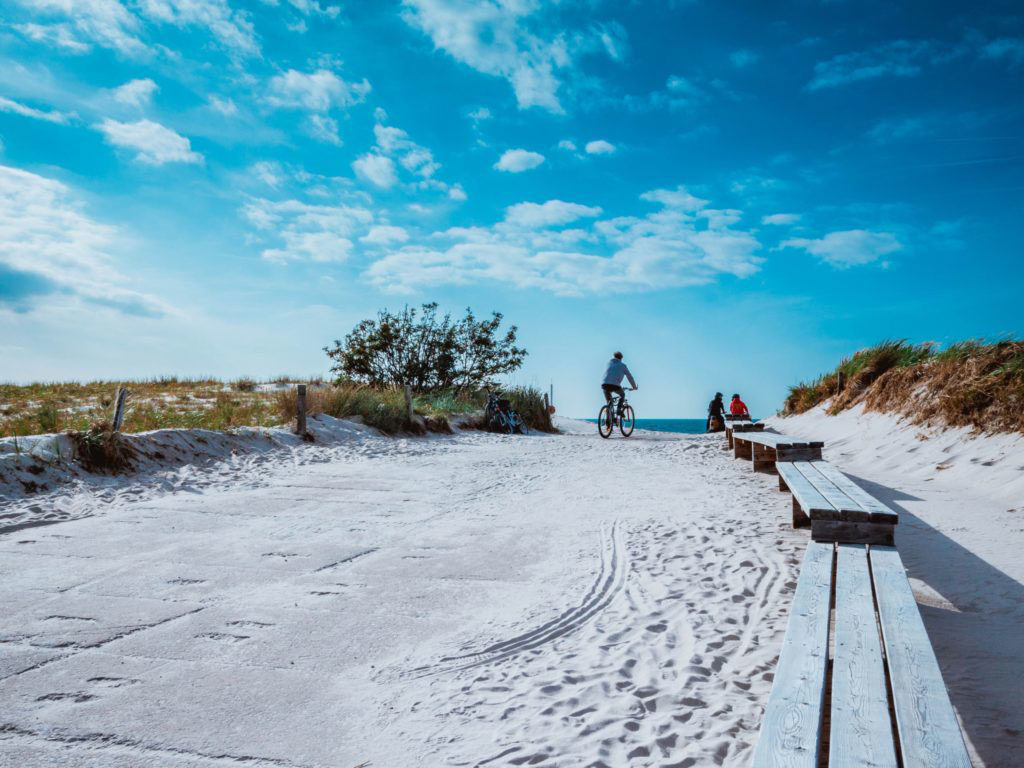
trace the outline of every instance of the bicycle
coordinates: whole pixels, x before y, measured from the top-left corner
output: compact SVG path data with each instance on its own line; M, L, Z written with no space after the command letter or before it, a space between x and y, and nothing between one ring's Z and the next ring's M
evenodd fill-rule
M606 404L600 409L598 419L598 430L601 437L606 439L610 437L617 425L623 437L628 437L633 433L635 425L635 414L632 407L627 402L624 394L620 396L616 394L612 396L611 404ZM630 391L635 391L635 387Z

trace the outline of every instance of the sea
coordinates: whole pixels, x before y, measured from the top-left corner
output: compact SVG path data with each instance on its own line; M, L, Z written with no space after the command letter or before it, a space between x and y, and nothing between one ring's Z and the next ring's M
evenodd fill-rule
M703 434L706 430L706 419L669 419L637 418L635 424L636 429L665 432L688 434ZM597 419L586 419L592 423L596 423Z

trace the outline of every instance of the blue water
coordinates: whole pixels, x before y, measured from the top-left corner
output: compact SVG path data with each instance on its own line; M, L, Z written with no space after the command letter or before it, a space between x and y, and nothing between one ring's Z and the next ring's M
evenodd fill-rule
M706 430L706 419L651 419L637 418L635 424L637 429L665 432L688 434L703 434ZM596 423L597 419L586 419L592 423Z

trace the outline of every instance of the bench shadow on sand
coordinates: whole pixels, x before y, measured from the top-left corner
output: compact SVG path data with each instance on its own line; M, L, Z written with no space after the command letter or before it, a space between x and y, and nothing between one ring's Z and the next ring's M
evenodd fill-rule
M895 541L909 576L925 583L945 600L934 600L938 605L918 604L952 701L962 719L962 725L979 756L989 768L1007 765L1008 756L1019 753L1024 744L1024 713L1019 685L1024 676L1024 586L907 510L900 501L922 501L919 497L849 474L856 483L900 514ZM971 511L965 508L965 524L969 525Z

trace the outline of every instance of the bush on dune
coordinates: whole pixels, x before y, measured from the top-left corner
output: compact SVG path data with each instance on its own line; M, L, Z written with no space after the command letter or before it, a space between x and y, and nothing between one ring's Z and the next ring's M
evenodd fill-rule
M831 398L829 413L836 414L862 401L866 409L904 414L921 423L935 421L951 426L965 426L990 432L1024 432L1024 342L1011 340L992 343L980 339L956 343L938 352L933 344L912 345L904 341L888 341L857 353L841 362L835 370L814 380L791 387L782 412L784 416L801 413Z

